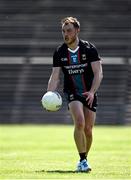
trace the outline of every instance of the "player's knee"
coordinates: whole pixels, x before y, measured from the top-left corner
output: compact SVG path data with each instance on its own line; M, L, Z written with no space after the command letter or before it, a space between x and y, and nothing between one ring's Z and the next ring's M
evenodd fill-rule
M88 137L92 137L92 127L90 126L86 126L85 129L85 135Z
M76 123L76 128L79 130L84 130L85 126L84 120L80 119L78 119Z

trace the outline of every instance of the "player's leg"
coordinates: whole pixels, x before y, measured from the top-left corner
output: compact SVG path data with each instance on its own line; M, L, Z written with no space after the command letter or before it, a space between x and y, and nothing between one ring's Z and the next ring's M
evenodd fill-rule
M85 122L83 110L83 104L81 102L77 101L73 101L69 103L69 109L72 117L74 121L74 138L79 154L81 153L85 153L86 151L86 141L84 129L85 129Z
M86 143L86 155L88 155L92 142L93 137L92 132L93 127L95 122L96 116L96 112L94 112L90 110L86 107L84 107L85 122L85 129Z

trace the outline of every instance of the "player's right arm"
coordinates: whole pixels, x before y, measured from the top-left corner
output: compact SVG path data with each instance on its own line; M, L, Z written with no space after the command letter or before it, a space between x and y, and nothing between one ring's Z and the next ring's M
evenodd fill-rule
M60 73L61 67L54 67L53 66L51 75L48 82L47 92L48 91L56 91L57 88L60 81Z

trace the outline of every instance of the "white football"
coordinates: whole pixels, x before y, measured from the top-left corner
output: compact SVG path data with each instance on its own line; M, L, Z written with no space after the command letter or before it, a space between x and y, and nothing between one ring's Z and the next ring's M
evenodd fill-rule
M62 98L61 96L58 92L54 91L56 92L49 91L47 92L43 95L41 102L42 100L42 104L45 110L46 109L48 111L57 111L61 108L62 104Z

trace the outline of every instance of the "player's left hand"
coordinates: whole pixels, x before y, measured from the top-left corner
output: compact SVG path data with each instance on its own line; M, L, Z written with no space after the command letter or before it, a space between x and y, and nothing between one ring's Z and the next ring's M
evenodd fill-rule
M92 105L94 98L94 93L89 91L87 92L82 93L85 97L86 95L86 101L88 101L88 104L91 108L92 106Z

